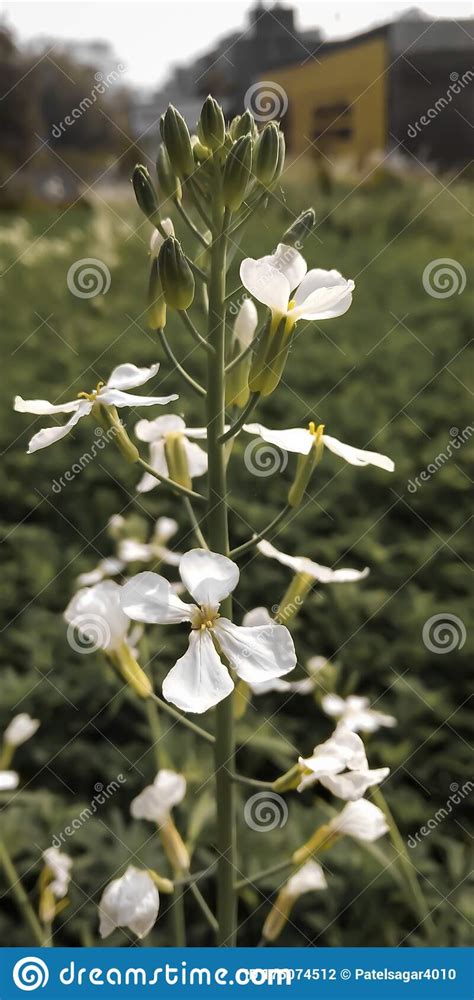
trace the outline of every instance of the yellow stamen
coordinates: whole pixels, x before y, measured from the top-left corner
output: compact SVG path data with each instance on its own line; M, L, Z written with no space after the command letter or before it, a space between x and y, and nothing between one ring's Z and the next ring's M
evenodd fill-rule
M89 400L90 402L94 402L100 391L104 387L105 383L102 381L98 381L96 388L89 393L84 391L78 393L76 398L83 398Z

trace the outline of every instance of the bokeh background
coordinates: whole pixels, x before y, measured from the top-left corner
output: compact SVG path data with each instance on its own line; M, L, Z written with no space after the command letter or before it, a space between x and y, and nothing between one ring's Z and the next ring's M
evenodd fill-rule
M61 401L92 387L118 363L163 361L155 388L182 394L176 408L191 425L204 422L199 403L178 381L145 323L149 228L134 203L128 178L137 160L153 168L159 137L158 118L171 99L194 129L202 100L211 89L231 116L250 100L261 100L260 114L282 120L290 150L281 185L247 229L234 259L228 288L237 288L240 259L269 253L301 209L314 205L317 223L303 250L310 265L337 269L357 282L353 306L342 319L300 329L281 388L260 408L259 419L272 427L304 426L312 418L343 441L389 454L397 462L394 475L351 467L326 454L311 484L300 514L275 540L280 549L332 566L371 567L370 577L360 583L315 588L292 625L302 678L310 656L324 656L332 666L321 681L325 690L366 695L376 708L396 716L398 725L367 738L370 765L392 768L383 790L406 842L430 819L430 828L408 851L427 900L433 927L413 910L400 885L393 850L385 839L370 850L345 841L324 858L330 891L302 898L279 943L331 945L463 944L468 942L470 756L469 603L473 415L469 352L472 305L472 24L466 4L430 4L422 12L399 3L247 7L243 4L4 4L0 33L0 178L1 327L5 374L1 396L2 480L2 644L1 725L22 710L41 720L41 729L14 757L22 788L0 795L0 828L33 905L37 903L42 851L120 774L125 781L62 845L74 860L69 904L56 923L54 944L98 944L96 905L103 887L127 861L166 869L152 827L129 819L129 802L164 764L185 771L190 791L176 819L194 849L193 866L204 867L214 856L214 799L210 758L189 733L163 716L152 747L146 710L120 684L99 655L80 655L68 646L62 614L80 575L116 550L107 522L113 514L124 514L129 534L146 539L157 516L174 516L181 527L172 544L180 551L191 543L181 507L163 488L137 497L137 474L108 446L60 489L57 482L94 443L94 426L85 420L63 443L27 457L26 442L42 422L12 413L13 394ZM312 696L272 694L253 698L238 726L241 772L271 780L331 733L332 723L320 709L321 688ZM248 438L238 440L231 466L232 541L237 545L277 513L293 477L282 455L259 475L243 457ZM303 842L334 804L325 793L290 797L289 819L272 832L249 830L239 803L239 839L243 872L264 867ZM289 580L288 571L258 555L244 559L236 616L260 604L277 605ZM239 944L256 944L277 881L268 879L241 896ZM157 689L182 645L181 632L154 630L142 652ZM30 938L3 883L0 905L0 938L5 945L27 945ZM91 258L100 263L96 290L79 297L67 277L76 262ZM177 355L199 376L202 359L172 316L167 329ZM185 895L190 945L210 943L207 928L189 893ZM172 919L167 901L147 943L170 944ZM130 936L118 931L110 943L130 945ZM129 431L140 414L125 413ZM202 889L213 902L212 879Z

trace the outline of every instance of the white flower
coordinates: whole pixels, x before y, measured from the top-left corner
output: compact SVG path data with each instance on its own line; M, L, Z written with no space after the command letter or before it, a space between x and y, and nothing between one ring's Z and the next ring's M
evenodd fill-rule
M306 665L308 673L316 685L318 675L327 667L330 662L326 657L320 655L316 655L309 658Z
M5 743L11 746L16 747L28 741L36 732L40 725L40 721L36 719L32 719L27 713L20 713L11 720L4 733L3 739Z
M297 453L303 455L309 454L315 443L316 436L326 448L352 465L361 466L373 465L393 473L395 467L393 461L386 456L379 453L356 448L341 442L335 438L323 433L311 423L308 429L300 428L293 428L281 430L275 430L267 428L259 423L245 424L243 429L250 434L257 435L267 442L276 446L284 451Z
M318 782L340 798L353 801L362 797L368 788L380 783L389 773L389 767L370 770L363 743L359 736L340 725L329 740L315 748L311 757L307 758L299 757L299 763L305 769L297 791L300 791Z
M166 415L151 421L144 419L139 421L135 427L135 433L139 440L150 443L150 459L149 463L160 475L168 477L169 473L166 451L167 444L172 442L176 437L180 438L185 452L190 479L204 475L207 471L208 460L206 452L189 438L205 439L207 435L206 428L187 428L183 419L176 415ZM136 487L138 492L147 492L156 487L160 483L150 474L146 472Z
M353 569L333 569L316 563L306 557L294 557L283 553L266 540L263 540L256 545L261 554L269 558L273 558L282 564L292 569L294 573L304 573L321 583L342 582L354 582L364 578L370 573L367 567L361 571Z
M98 648L109 651L114 650L125 641L130 624L129 619L122 609L120 600L121 588L115 581L109 580L80 590L73 596L64 613L65 620L77 630L84 640L92 643L91 648Z
M113 880L106 888L103 894L99 905L100 925L100 934L102 938L108 937L117 927L127 927L141 939L147 935L156 922L159 909L159 892L148 872L137 869L134 865L129 865L124 875L120 878Z
M50 847L43 852L43 859L53 876L49 886L57 900L66 897L71 877L70 872L73 863L71 858L54 847Z
M328 715L339 719L339 725L343 725L353 732L361 732L370 733L375 732L381 727L394 727L398 721L392 716L370 708L369 698L352 695L345 699L335 694L327 694L322 699L321 704L324 712Z
M372 842L387 833L389 829L385 816L381 809L370 802L362 798L346 805L340 814L332 819L329 825L331 831L340 835L347 835L363 841Z
M161 825L169 816L171 809L182 801L186 792L186 780L184 776L170 770L162 769L157 774L153 784L146 787L132 802L130 807L131 815L137 819L145 819Z
M80 587L89 587L105 579L118 575L124 567L124 563L120 559L113 557L108 557L101 560L98 564L95 569L81 574L77 577L77 585Z
M132 538L125 538L120 541L118 551L120 557L124 563L147 562L154 560L175 566L179 565L182 553L170 551L165 544L178 531L178 524L174 519L166 517L159 517L156 523L152 537L149 543L144 543Z
M311 859L303 865L296 873L289 878L284 887L285 893L288 893L294 901L303 894L309 891L327 889L327 882L324 873L320 865Z
M187 652L180 658L164 680L162 690L165 698L184 711L203 713L229 695L234 686L228 671L221 662L215 644L241 679L252 682L280 676L292 670L297 661L291 636L285 627L274 623L252 627L238 626L219 616L219 604L234 591L239 579L239 568L227 557L202 549L194 549L185 554L180 561L179 572L184 585L198 605L185 603L172 592L169 582L165 578L150 572L141 573L126 583L122 590L122 606L131 619L163 625L191 621L192 628Z
M232 348L238 347L242 351L249 346L253 339L258 322L258 314L254 303L250 298L245 298L237 314L233 325L232 338Z
M275 317L285 316L294 323L300 319L321 320L340 316L348 310L351 304L354 281L345 279L338 271L332 270L313 269L307 272L307 265L301 254L294 248L280 243L275 253L258 259L246 258L241 262L240 275L243 284L253 297L270 308Z
M19 396L15 397L14 410L39 415L52 415L58 413L72 413L66 425L44 428L37 432L29 442L28 453L32 453L63 439L79 421L90 414L95 403L113 407L164 405L179 398L176 394L162 397L149 397L136 395L125 391L142 385L155 376L159 368L159 364L155 364L148 368L139 368L129 362L115 367L107 383L100 383L91 393L83 394L86 398L80 398L61 404L52 404L45 400L25 400Z
M150 254L152 259L157 257L164 242L164 238L158 229L154 228L150 240ZM174 236L175 232L173 222L169 217L162 220L161 225L168 236Z
M0 792L4 791L8 791L16 789L19 783L19 775L15 772L11 770L0 770Z

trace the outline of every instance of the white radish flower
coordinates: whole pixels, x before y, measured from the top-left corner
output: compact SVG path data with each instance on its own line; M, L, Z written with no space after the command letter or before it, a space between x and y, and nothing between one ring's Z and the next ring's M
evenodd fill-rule
M153 260L158 257L161 247L164 242L164 238L158 229L154 228L150 240L150 255ZM161 225L168 236L174 236L175 232L173 222L169 217L162 220Z
M293 570L294 573L300 573L309 576L316 582L322 583L343 582L355 582L364 578L370 573L367 567L361 571L354 569L333 569L319 564L306 557L296 557L288 555L275 548L268 540L263 540L257 544L257 548L262 555L274 559Z
M369 788L378 784L386 778L389 773L389 767L370 770L363 743L359 736L340 725L329 740L315 748L311 757L307 758L299 757L299 763L303 770L302 780L298 786L298 792L318 782L341 799L353 801L362 797Z
M237 346L241 352L249 346L253 339L258 322L258 314L254 303L250 298L245 298L242 303L234 321L232 335L231 354Z
M137 562L145 562L156 561L175 566L179 565L182 553L169 550L166 544L178 530L178 524L174 519L162 516L157 520L152 537L149 543L145 543L133 538L125 538L120 541L118 551L120 558L125 564Z
M18 786L19 782L19 776L17 772L10 770L0 770L0 792L7 791L15 790Z
M227 659L231 667L243 681L254 682L280 676L292 670L297 661L290 633L284 626L273 623L251 627L237 626L219 614L220 603L234 591L239 579L239 568L227 557L202 549L194 549L185 554L180 560L179 571L184 586L197 603L188 605L172 592L169 582L165 578L150 572L140 573L125 584L122 590L122 609L134 620L159 624L192 623L188 649L169 672L163 683L163 697L185 712L203 713L228 696L233 689L234 683L227 669L220 660L219 652Z
M160 901L158 889L151 877L146 871L140 870L130 864L123 876L110 882L103 894L99 905L100 927L100 934L102 938L106 938L118 927L127 927L140 939L144 938L155 924L158 914Z
M90 651L101 649L108 652L115 650L125 642L130 625L129 619L122 609L121 602L121 586L113 580L107 580L90 587L84 588L76 592L69 603L64 613L64 617L71 627L75 629L85 642L90 644Z
M150 458L149 463L160 475L171 478L170 470L168 466L171 450L176 442L181 445L184 453L190 480L203 475L207 472L208 461L206 452L191 439L207 439L207 428L187 428L184 420L179 416L169 414L151 421L144 419L139 421L135 427L135 433L138 439L150 444ZM146 472L136 487L139 492L147 492L156 487L160 483L150 474Z
M306 892L327 889L327 882L324 873L321 867L317 862L310 860L303 865L296 873L289 878L284 887L284 891L290 895L294 901Z
M65 437L80 420L90 414L96 404L113 407L164 405L177 399L177 395L147 397L133 394L128 391L144 384L156 375L159 369L159 363L146 368L139 368L129 362L116 367L106 383L99 382L96 388L91 393L81 393L77 399L61 404L52 404L45 400L25 400L20 396L15 397L14 409L19 412L31 413L38 415L52 415L58 413L71 413L66 425L43 428L34 435L29 443L28 450L29 454L48 446Z
M372 709L368 698L352 695L344 699L335 694L328 694L322 697L321 706L326 714L339 720L338 727L342 725L353 732L373 733L382 727L390 728L398 724L394 716Z
M258 259L246 258L241 262L240 275L242 283L252 296L270 309L276 321L285 316L292 326L300 319L313 320L322 320L342 316L351 306L354 281L345 279L337 270L313 269L307 272L307 264L301 254L293 247L283 244L279 244L275 253Z
M373 842L389 831L389 827L383 811L371 802L361 798L356 801L347 803L341 813L332 819L329 824L330 831L339 835L346 835L362 841Z
M78 587L88 587L114 576L120 574L124 567L124 562L116 557L106 557L99 562L93 570L80 574L77 578L77 583Z
M312 421L307 428L292 428L280 430L270 429L259 423L244 424L243 430L250 434L258 435L264 441L277 447L286 452L292 452L303 455L308 455L317 442L321 442L323 446L351 465L360 466L373 465L393 473L395 467L393 461L385 455L375 452L363 450L344 443L335 438L323 433L323 425L316 426Z
M36 732L40 725L40 721L36 719L31 718L28 713L20 713L11 720L4 733L3 739L5 744L14 747L21 745L30 739Z
M160 826L168 819L172 808L183 800L186 792L186 780L184 776L173 771L162 768L157 774L153 784L146 787L132 802L130 808L131 815L137 819L143 819L154 822Z
M70 872L73 862L69 856L54 847L50 847L43 852L43 859L52 876L48 886L57 900L66 897L71 877Z

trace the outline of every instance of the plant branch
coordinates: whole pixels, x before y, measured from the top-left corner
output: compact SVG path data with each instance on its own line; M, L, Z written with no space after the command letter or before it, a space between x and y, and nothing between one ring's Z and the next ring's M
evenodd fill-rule
M3 840L0 840L0 864L2 865L6 879L16 903L22 915L32 934L34 940L37 945L41 946L45 946L45 937L43 930L30 902L14 864Z
M183 502L188 514L189 519L192 525L195 536L201 548L207 549L208 547L206 540L202 532L190 501L187 497L183 497Z
M202 397L206 395L204 387L193 378L179 362L174 354L170 345L162 328L158 328L157 332L159 339L168 358L174 366L177 371L186 382L198 395Z
M236 783L251 787L266 789L273 789L275 783L258 779L254 779L246 776L235 773L231 773L230 776L232 781Z
M172 491L181 496L184 496L197 501L205 502L205 497L200 494L188 489L180 484L159 473L143 459L139 457L138 462L145 470L147 472L159 481L169 486Z
M214 350L212 346L198 331L194 325L186 310L178 310L179 314L187 328L197 343L205 349L208 354L214 353Z
M210 218L205 210L202 206L200 200L194 180L190 176L185 179L185 189L202 220L208 229L212 231L213 226Z
M180 201L177 198L174 202L176 208L181 217L193 235L201 244L204 248L208 249L208 244L204 236L194 223Z
M194 723L168 703L152 692L149 697L153 699L160 707L166 713L189 729L201 738L212 744L215 744L215 737L211 734Z
M235 883L235 889L238 890L244 887L248 884L252 884L266 877L275 874L279 874L287 869L295 866L290 858L286 860L268 868L257 872L242 879Z
M224 444L229 440L237 435L242 428L250 414L257 404L260 397L260 391L251 393L248 402L235 422L219 439L219 444Z
M230 557L234 559L241 556L251 549L255 545L260 541L267 537L272 531L282 523L293 509L288 505L286 505L273 520L263 529L246 542L230 551Z
M189 883L189 887L204 916L214 933L217 933L219 926L218 922L207 903L195 881Z

